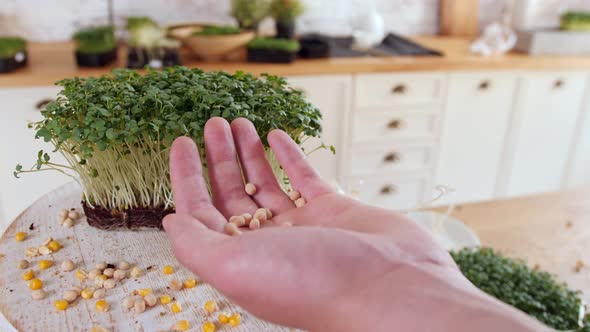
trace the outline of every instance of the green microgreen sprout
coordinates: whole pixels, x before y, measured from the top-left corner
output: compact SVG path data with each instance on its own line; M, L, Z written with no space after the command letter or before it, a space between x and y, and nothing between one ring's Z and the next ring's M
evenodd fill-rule
M191 34L195 35L208 36L231 35L239 34L241 31L241 29L237 27L233 26L226 25L224 26L206 26L201 29L196 31Z
M251 49L260 49L279 50L291 53L296 53L300 48L300 43L296 40L280 38L261 37L257 37L248 43L247 47Z
M17 37L0 37L0 58L7 59L5 58L10 58L14 57L17 53L25 50L26 46L26 42L24 39Z
M109 52L116 48L115 30L113 26L107 25L103 26L98 26L86 28L78 31L72 37L76 44L76 50L81 53L86 54L96 54Z
M149 70L144 76L130 69L115 69L111 74L95 78L77 78L65 79L56 83L63 88L55 102L50 103L42 110L43 120L35 123L36 137L52 143L67 161L67 165L52 163L49 153L40 150L36 165L28 170L17 164L14 175L18 177L20 173L54 170L73 175L78 179L84 190L84 198L90 206L96 205L111 209L123 209L141 207L173 207L171 184L169 178L168 153L173 140L180 136L189 136L199 145L200 152L204 151L203 129L207 120L213 117L222 117L230 121L243 116L253 122L266 150L266 154L278 180L285 176L269 146L266 137L272 129L283 128L299 145L309 137L319 137L321 133L321 112L306 100L301 91L290 88L284 78L264 74L259 78L247 73L206 72L184 67L171 67L161 71ZM204 162L204 174L208 170Z

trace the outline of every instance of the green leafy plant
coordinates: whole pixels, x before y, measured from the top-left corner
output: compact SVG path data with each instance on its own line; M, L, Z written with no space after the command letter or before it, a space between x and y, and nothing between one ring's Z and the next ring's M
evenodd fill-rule
M250 42L246 47L253 49L265 49L280 50L291 53L296 53L300 48L300 43L296 40L278 38L262 37L257 37Z
M74 34L73 38L76 42L76 50L81 53L88 54L96 54L110 51L116 48L116 41L114 32L115 30L113 26L98 26L94 27L90 27L79 31Z
M241 29L237 27L231 26L225 25L227 26L206 26L204 27L200 30L194 32L193 35L215 36L220 35L230 35L239 34L241 31Z
M10 58L14 57L17 53L25 50L26 46L26 42L24 39L17 37L0 37L0 58Z
M303 14L305 10L303 3L299 0L272 0L270 7L270 12L272 17L278 22L289 24L293 24L297 18Z
M572 11L564 13L561 17L560 24L562 30L577 31L590 31L590 12L579 12Z
M169 180L168 152L173 140L181 135L193 138L200 147L200 151L204 151L203 128L208 119L220 116L230 121L239 117L245 117L254 123L266 149L267 156L278 179L283 179L284 175L268 145L266 136L272 129L281 128L300 144L310 137L318 137L321 132L321 112L304 99L302 92L288 87L285 79L265 74L260 78L245 73L205 72L184 67L175 67L157 71L150 70L143 76L132 70L121 69L97 78L71 78L57 82L63 88L56 101L49 103L42 112L44 120L35 123L36 137L52 143L68 162L68 166L53 163L48 153L40 150L36 165L27 170L18 164L14 174L17 178L22 173L49 170L56 170L76 177L82 183L86 204L121 210L126 208L173 206L171 186Z
M476 286L490 295L525 312L551 327L558 330L586 331L590 331L590 316L583 317L580 312L584 305L579 292L569 290L565 284L557 282L552 275L546 272L542 272L527 266L524 261L507 258L489 248L469 248L450 253L465 276Z
M270 0L232 0L231 7L231 14L237 21L241 29L256 29L261 21L268 16L268 12L270 3Z

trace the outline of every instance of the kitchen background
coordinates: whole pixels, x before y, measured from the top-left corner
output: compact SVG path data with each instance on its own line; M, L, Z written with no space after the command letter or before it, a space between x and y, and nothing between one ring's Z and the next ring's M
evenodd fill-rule
M1 0L0 5L0 34L16 34L31 40L42 41L68 40L79 25L104 16L107 10L107 0ZM167 1L151 0L115 0L114 11L118 17L147 15L163 24L172 22L193 21L202 21L216 23L230 23L234 21L229 15L229 0L171 0ZM423 35L436 34L438 30L438 0L373 0L378 12L384 17L387 30L405 35ZM320 26L323 32L346 35L352 31L357 15L367 8L367 0L305 0L306 12L298 23L298 31L303 33ZM535 0L530 2L534 3L527 15L531 26L556 25L560 14L565 8L583 10L590 10L590 0ZM484 26L498 19L507 1L491 0L480 0L480 26ZM268 28L273 25L267 22L261 28Z

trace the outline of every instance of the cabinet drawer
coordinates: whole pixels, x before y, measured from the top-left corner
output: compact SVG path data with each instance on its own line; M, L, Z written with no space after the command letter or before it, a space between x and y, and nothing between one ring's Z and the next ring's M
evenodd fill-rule
M444 75L439 74L364 74L357 76L356 85L356 106L360 108L369 107L380 107L397 105L418 104L425 104L440 103L443 92Z
M392 178L385 177L379 178L370 178L354 177L350 179L350 183L358 184L354 190L358 192L357 197L363 202L380 207L396 210L414 208L418 208L423 201L425 190L427 183L426 177Z
M384 143L377 146L356 145L351 149L350 171L352 175L387 173L402 171L417 171L422 170L430 166L431 161L432 149L430 145L401 145L393 143Z
M404 138L430 138L436 135L438 115L433 113L419 112L409 113L405 112L401 113L383 112L367 112L365 113L357 113L354 115L353 134L353 142L362 142L391 139Z

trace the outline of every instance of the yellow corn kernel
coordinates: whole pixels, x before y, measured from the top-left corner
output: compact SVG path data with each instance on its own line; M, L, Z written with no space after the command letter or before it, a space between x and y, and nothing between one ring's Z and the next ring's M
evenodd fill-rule
M62 247L60 243L54 240L48 243L47 246L52 252L56 252L60 250Z
M95 291L95 288L91 287L88 287L81 291L81 297L85 299L89 299L92 298Z
M86 271L82 269L78 269L75 274L76 278L81 281L83 281L87 279L87 277L88 273Z
M67 309L69 304L68 303L67 301L63 300L56 300L55 302L54 300L54 305L57 310L62 310L62 311Z
M163 267L163 273L166 275L170 275L174 273L174 268L172 266L168 265L167 265Z
M95 307L97 311L105 312L109 311L110 306L109 305L104 299L101 299L97 301L96 300Z
M164 294L160 296L160 300L161 304L165 305L170 303L172 301L172 297L171 296L167 294Z
M188 320L181 320L176 323L175 324L172 329L174 331L185 331L189 330L190 326Z
M179 302L175 302L171 305L171 309L173 313L178 313L182 311L182 307Z
M152 289L150 288L145 288L143 289L139 289L136 293L142 297L146 297L145 296L152 293Z
M42 270L48 269L49 267L53 266L53 261L49 260L40 260L38 263L39 268Z
M202 325L202 331L205 332L214 332L216 331L216 327L215 323L211 322L204 322Z
M231 315L229 319L229 325L233 327L237 327L240 323L241 321L241 317L239 313L238 313Z
M28 285L31 290L37 290L42 288L43 287L43 283L40 279L36 278L34 279L32 279L29 283L29 285Z
M227 315L223 313L221 314L219 314L218 319L219 323L224 324L230 323L229 322L229 318L231 318Z
M28 270L23 274L22 279L26 281L29 281L34 278L35 274L33 270Z
M195 287L197 283L196 279L192 278L189 278L185 280L183 284L185 288L193 288Z
M210 300L205 303L204 307L207 312L210 313L216 312L218 309L217 305L215 301Z
M27 236L27 233L23 232L17 232L15 235L15 240L19 242L21 242L25 240Z

